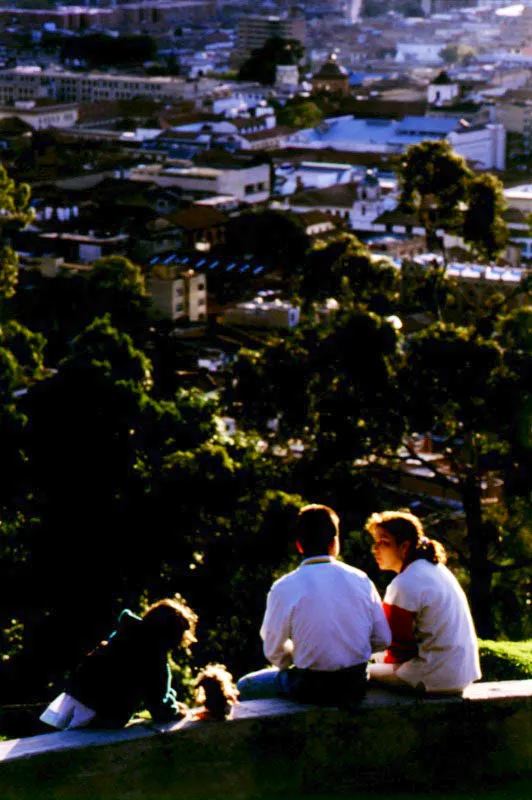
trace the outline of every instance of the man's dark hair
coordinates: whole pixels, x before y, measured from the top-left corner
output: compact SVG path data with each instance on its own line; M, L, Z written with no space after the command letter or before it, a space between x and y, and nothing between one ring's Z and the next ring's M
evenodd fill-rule
M339 534L339 517L333 509L325 505L317 504L310 504L300 509L296 522L296 539L301 545L305 557L327 554L331 544Z

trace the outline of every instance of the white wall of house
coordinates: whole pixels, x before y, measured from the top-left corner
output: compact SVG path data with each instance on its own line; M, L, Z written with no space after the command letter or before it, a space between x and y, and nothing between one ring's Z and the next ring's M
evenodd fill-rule
M46 129L51 127L56 128L68 128L72 127L77 123L79 115L77 107L69 106L51 106L40 108L33 107L32 100L27 103L32 105L28 108L23 107L27 104L20 100L22 107L15 104L15 108L4 109L0 110L0 120L12 117L15 117L30 125L36 130Z
M188 317L191 322L197 322L206 318L207 308L206 276L202 274L196 274L186 277L185 284L187 291L187 309Z
M440 52L444 46L443 42L397 42L395 60L398 63L408 63L439 64L443 63L440 54Z
M452 83L448 84L429 84L427 91L427 99L429 104L440 106L452 102L459 94L459 87L457 84Z
M152 165L133 168L128 171L128 177L133 180L154 182L161 186L172 186L195 191L204 191L220 195L231 195L242 201L249 202L261 202L268 199L270 192L270 173L268 163L237 169L228 169L206 167L162 168L158 165Z
M217 194L232 195L237 198L246 202L260 202L268 199L270 192L270 172L268 164L261 164L253 167L249 167L245 169L225 170L221 173L218 185Z
M527 184L509 188L504 190L504 195L509 207L517 209L526 213L532 212L532 184Z
M226 308L220 318L220 322L227 324L241 325L253 327L276 328L293 328L298 324L300 316L299 308L285 301L277 300L270 302L262 301L262 297L253 301L240 303L230 308Z
M458 133L452 132L446 137L458 154L469 160L478 162L483 168L504 170L506 163L506 132L503 125L498 123L492 123L478 128L474 127L470 130Z
M153 276L148 279L147 285L153 307L165 317L174 321L181 320L188 320L192 322L198 322L206 317L207 309L206 275L193 273L191 274L185 273L181 276L174 279L161 278Z

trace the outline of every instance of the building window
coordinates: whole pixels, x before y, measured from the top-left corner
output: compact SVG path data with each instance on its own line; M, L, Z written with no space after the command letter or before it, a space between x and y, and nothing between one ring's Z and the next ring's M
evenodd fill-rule
M245 195L249 195L255 192L255 185L253 184L247 184L249 185L245 185L244 190Z

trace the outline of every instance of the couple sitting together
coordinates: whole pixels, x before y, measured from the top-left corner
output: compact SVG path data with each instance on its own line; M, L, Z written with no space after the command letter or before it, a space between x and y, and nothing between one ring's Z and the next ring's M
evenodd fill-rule
M459 694L471 683L481 677L476 634L466 596L455 577L445 566L446 554L441 544L426 537L420 520L411 513L389 511L372 515L365 526L374 540L373 551L379 568L397 573L387 588L383 604L374 584L364 572L337 560L340 551L338 515L325 505L307 505L299 512L296 528L296 546L303 559L299 567L275 582L269 592L261 633L265 655L272 667L242 676L237 685L241 700L281 697L312 703L348 704L363 698L369 679L391 688L430 694Z

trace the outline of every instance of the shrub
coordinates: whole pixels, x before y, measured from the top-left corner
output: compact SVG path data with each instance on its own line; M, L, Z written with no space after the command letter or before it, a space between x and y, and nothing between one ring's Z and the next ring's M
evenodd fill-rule
M486 640L480 640L479 645L481 666L483 675L482 680L486 681L532 679L532 640L514 642L504 641L498 642Z

